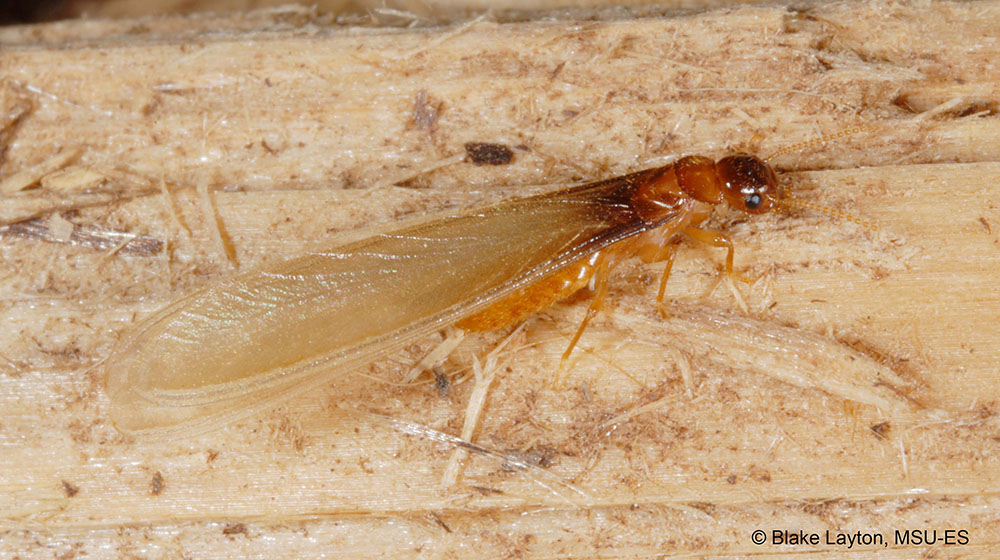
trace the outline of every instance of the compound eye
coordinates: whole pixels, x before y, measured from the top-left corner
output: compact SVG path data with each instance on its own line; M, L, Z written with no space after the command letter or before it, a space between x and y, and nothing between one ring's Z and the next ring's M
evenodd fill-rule
M735 208L755 214L765 212L772 208L776 200L776 194L779 189L778 182L773 170L762 160L754 156L743 154L738 154L720 159L716 165L716 171L723 188L723 194L728 204Z

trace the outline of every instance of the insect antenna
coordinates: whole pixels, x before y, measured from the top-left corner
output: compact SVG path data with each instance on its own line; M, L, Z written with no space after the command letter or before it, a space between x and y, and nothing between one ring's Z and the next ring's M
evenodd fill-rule
M787 210L794 208L804 208L823 213L839 219L851 221L873 232L879 230L875 224L845 212L814 203L786 196L786 197L778 200L777 202L780 208Z
M856 126L783 147L763 158L765 162L789 153L804 151L836 140L879 128L878 124ZM777 201L780 208L787 210L794 208L804 208L823 213L836 218L851 221L871 231L878 231L877 226L872 223L845 212L807 201L800 200L785 194Z
M846 137L876 129L880 125L865 125L844 129L837 132L821 136L781 148L764 158L763 161L767 162L777 157L790 153L804 151L823 144Z

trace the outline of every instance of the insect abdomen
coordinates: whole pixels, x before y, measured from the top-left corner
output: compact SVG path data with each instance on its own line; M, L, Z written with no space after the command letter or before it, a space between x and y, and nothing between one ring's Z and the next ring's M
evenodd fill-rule
M568 297L588 284L595 271L594 263L598 254L598 253L565 267L554 274L531 284L504 297L484 309L457 322L456 326L467 331L489 331L503 328L521 321L534 313Z

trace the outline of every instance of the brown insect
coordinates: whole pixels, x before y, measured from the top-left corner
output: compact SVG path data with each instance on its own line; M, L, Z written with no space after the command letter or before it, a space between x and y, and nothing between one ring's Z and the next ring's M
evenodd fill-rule
M472 331L503 329L589 285L596 295L563 357L567 357L606 298L610 271L628 257L665 264L657 300L661 304L680 235L727 250L726 272L733 275L733 243L723 234L698 227L723 203L750 215L793 204L780 198L776 173L764 160L753 155L737 154L717 160L689 155L667 165L542 195L508 201L291 258L221 280L187 295L135 325L104 363L114 422L124 432L147 432L216 425L249 414L379 358L449 324ZM800 149L860 130L856 129L793 146L774 155Z

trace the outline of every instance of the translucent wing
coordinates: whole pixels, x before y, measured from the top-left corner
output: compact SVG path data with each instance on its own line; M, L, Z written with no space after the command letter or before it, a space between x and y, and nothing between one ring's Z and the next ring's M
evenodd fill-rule
M643 222L627 202L629 193L660 170L647 170L623 177L471 211L271 264L267 267L233 276L194 292L140 322L104 363L114 423L125 432L158 432L204 427L250 414L281 399L328 381L333 376L364 364L485 307L505 295L617 241L674 219L669 215L655 224Z

